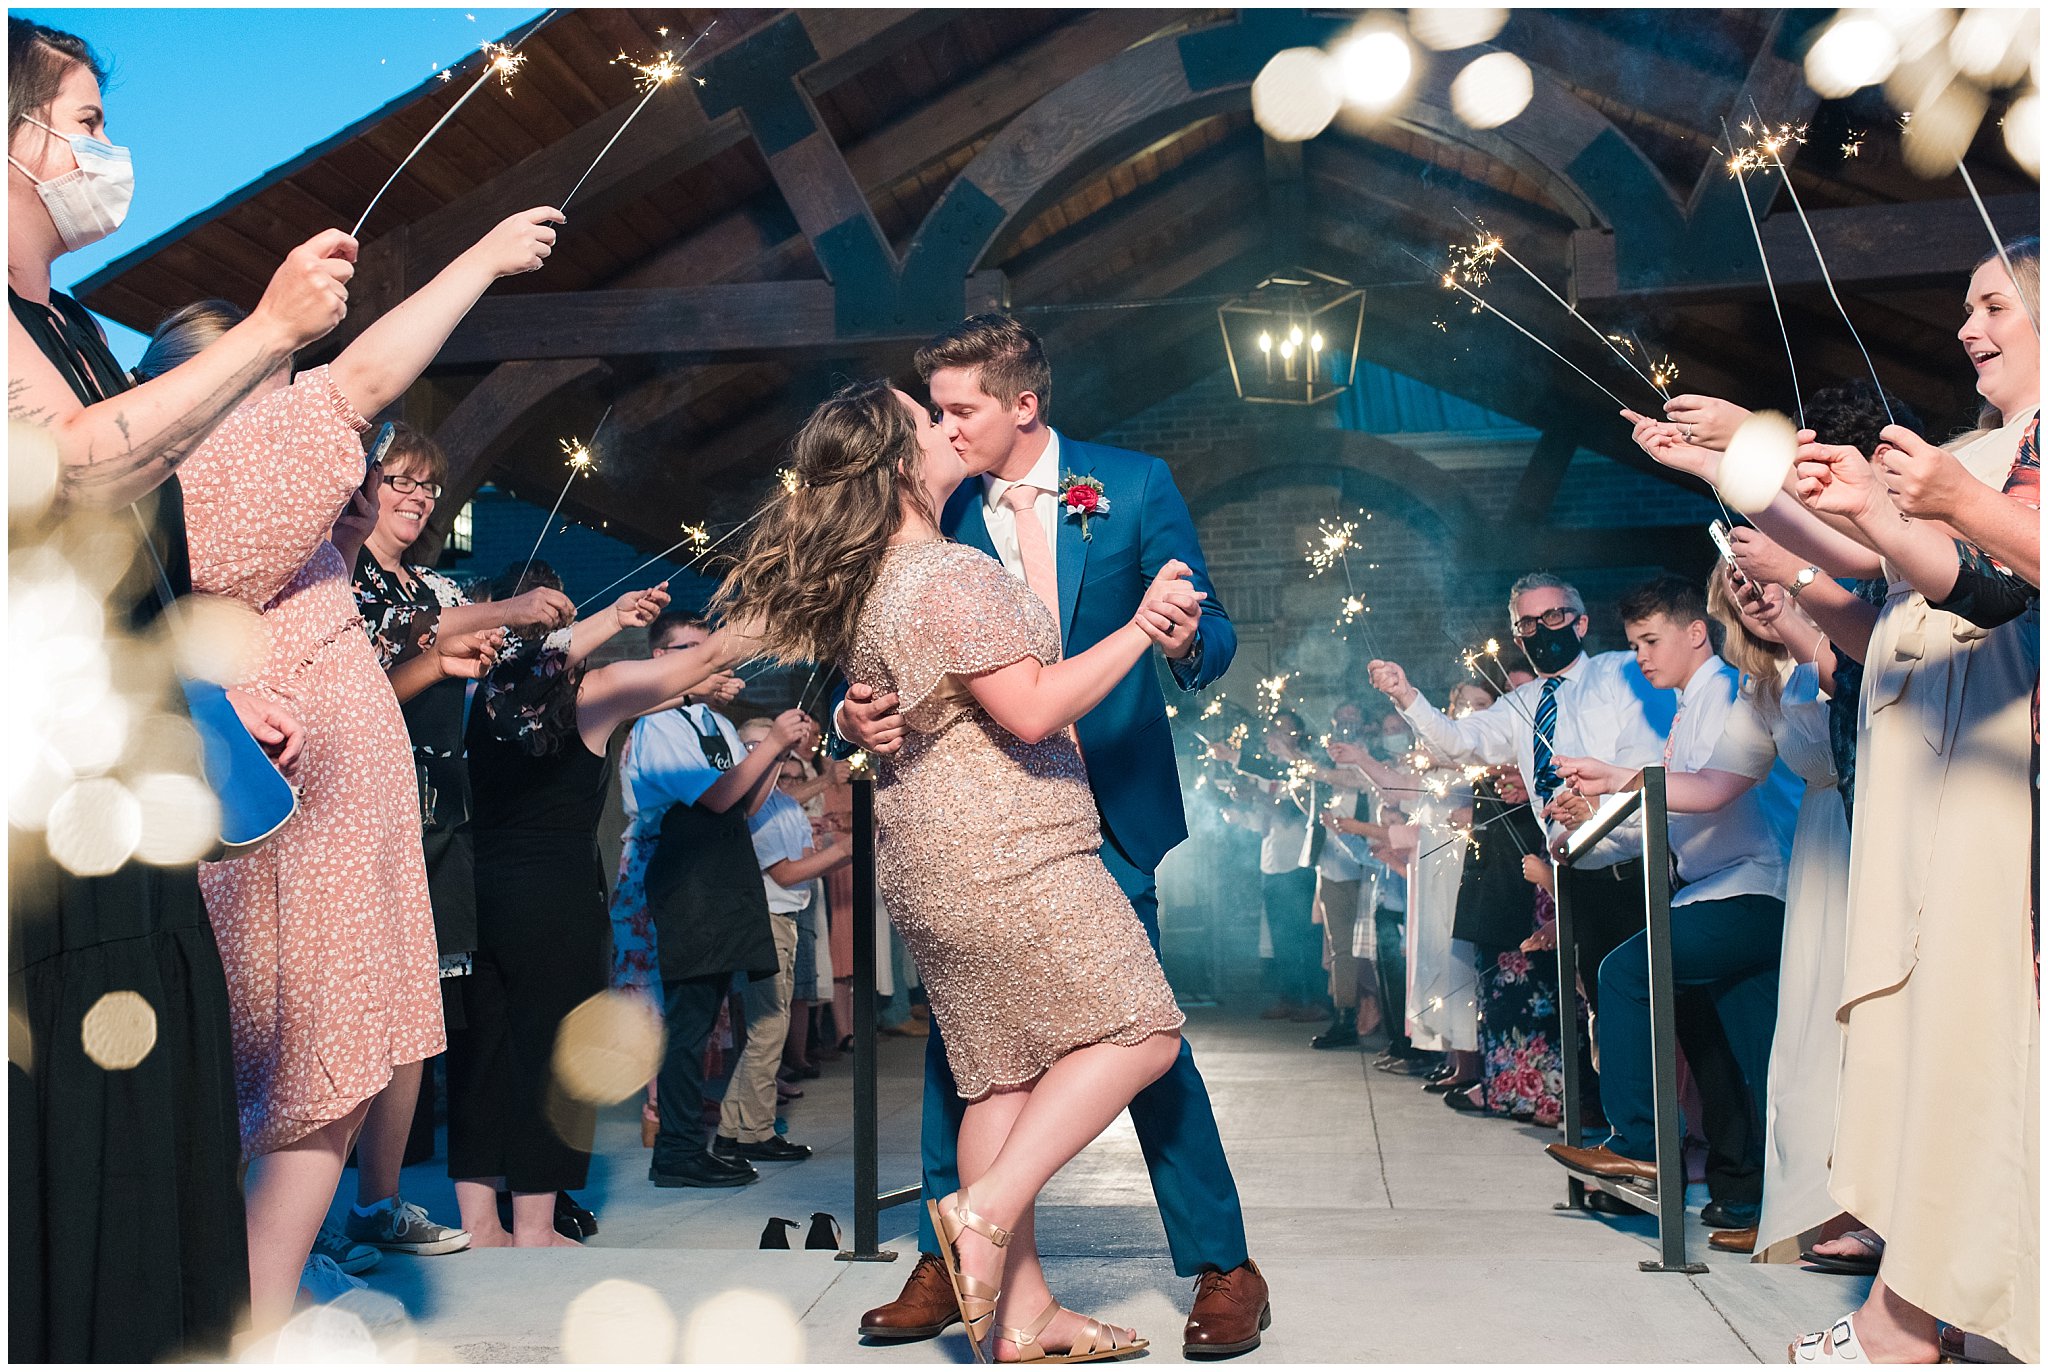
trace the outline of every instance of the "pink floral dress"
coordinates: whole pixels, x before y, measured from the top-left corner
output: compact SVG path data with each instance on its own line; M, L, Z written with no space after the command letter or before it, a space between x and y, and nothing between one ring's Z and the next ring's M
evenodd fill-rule
M245 689L281 703L306 729L295 776L300 810L271 841L247 857L200 865L200 881L227 975L242 1145L245 1158L275 1151L344 1116L384 1088L394 1067L435 1055L445 1048L435 940L421 844L421 818L410 745L398 703L364 632L345 563L327 535L366 469L360 434L368 426L321 367L240 406L182 468L194 591L238 600L260 611L271 637L267 662Z

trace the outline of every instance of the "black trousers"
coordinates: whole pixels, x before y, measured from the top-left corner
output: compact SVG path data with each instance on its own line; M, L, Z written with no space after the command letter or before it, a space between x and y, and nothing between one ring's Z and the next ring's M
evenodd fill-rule
M1406 1000L1405 911L1378 906L1372 915L1374 932L1374 968L1383 1024L1389 1038L1389 1051L1402 1055L1412 1050L1412 1044L1405 1027Z
M1764 1126L1754 1113L1742 1074L1709 989L1682 989L1674 999L1674 1021L1679 1043L1702 1098L1701 1128L1707 1140L1706 1182L1712 1199L1737 1204L1758 1204L1761 1200ZM1602 869L1559 868L1571 907L1577 964L1589 1007L1598 1014L1598 969L1610 952L1646 927L1641 859ZM1582 1056L1582 1106L1590 1116L1599 1113L1598 1079ZM1561 988L1561 996L1569 996L1571 988Z
M587 1180L596 1112L553 1086L553 1053L561 1023L571 1010L606 988L610 957L610 923L599 873L556 860L537 842L525 855L508 850L478 865L479 941L470 975L460 978L464 1024L448 1032L449 1174L456 1179L504 1176L507 1188L518 1193L581 1189Z
M671 1171L685 1164L690 1155L705 1151L708 1141L703 1115L703 1063L705 1048L733 978L729 972L716 975L663 980L667 1037L666 1052L657 1077L658 1134L651 1161L655 1171Z

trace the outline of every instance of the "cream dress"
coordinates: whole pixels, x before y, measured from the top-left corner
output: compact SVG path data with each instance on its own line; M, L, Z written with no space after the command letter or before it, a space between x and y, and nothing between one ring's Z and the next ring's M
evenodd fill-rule
M1988 632L1931 606L1888 566L1893 580L1869 648L1862 703L1842 1008L1845 1048L1830 1190L1835 1203L1887 1238L1882 1277L1900 1296L1943 1320L1993 1340L2025 1362L2039 1361L2039 1021L2030 920L2030 703L2038 674L2039 610ZM2031 411L1952 450L1972 476L2000 488L2013 461Z
M1763 1199L1756 1248L1760 1260L1791 1261L1797 1254L1796 1236L1834 1216L1840 1209L1828 1195L1828 1161L1835 1134L1843 1034L1836 1014L1841 1001L1847 918L1850 836L1829 738L1829 710L1812 663L1791 668L1783 685L1779 711L1766 717L1746 691L1731 712L1707 769L1735 773L1763 782L1780 759L1805 783L1792 840L1780 972L1780 989L1768 1079Z
M1407 910L1407 1014L1412 1045L1429 1052L1478 1050L1477 955L1473 944L1451 937L1468 846L1449 819L1456 809L1472 807L1471 793L1457 769L1440 769L1431 774L1448 788L1446 797L1426 796L1413 817L1419 828L1418 851L1411 868Z

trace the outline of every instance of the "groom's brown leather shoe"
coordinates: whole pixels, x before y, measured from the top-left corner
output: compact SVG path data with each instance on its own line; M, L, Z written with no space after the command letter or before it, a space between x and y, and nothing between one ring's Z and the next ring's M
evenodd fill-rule
M1209 1359L1233 1356L1259 1347L1262 1331L1271 1324L1268 1285L1254 1262L1249 1260L1227 1273L1210 1269L1198 1275L1194 1305L1184 1330L1183 1355L1190 1359Z
M861 1318L860 1334L866 1337L906 1341L934 1338L960 1318L951 1284L942 1261L933 1254L921 1253L898 1298L889 1304L867 1311Z
M1614 1152L1603 1145L1589 1148L1552 1144L1546 1147L1546 1152L1570 1170L1605 1178L1655 1182L1657 1177L1656 1163L1629 1158Z

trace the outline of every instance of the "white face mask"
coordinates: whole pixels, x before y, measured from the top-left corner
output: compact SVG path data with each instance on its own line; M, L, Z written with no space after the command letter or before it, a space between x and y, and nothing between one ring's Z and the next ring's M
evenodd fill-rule
M31 116L26 120L69 142L77 167L47 180L39 180L10 154L8 161L33 183L67 251L76 251L113 233L124 221L134 193L134 174L129 150L83 134L63 134Z

